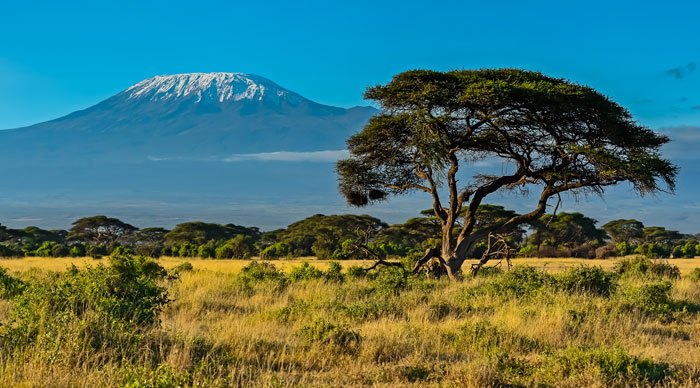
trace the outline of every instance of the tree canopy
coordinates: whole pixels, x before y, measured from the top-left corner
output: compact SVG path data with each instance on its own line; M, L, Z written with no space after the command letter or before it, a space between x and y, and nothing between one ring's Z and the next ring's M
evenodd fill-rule
M70 240L88 242L98 244L109 244L117 241L124 236L132 234L139 229L116 218L110 218L103 215L88 217L81 218L72 223L73 227L70 230L67 239Z
M433 249L418 265L437 258L451 277L455 276L476 241L482 240L491 233L507 232L517 226L537 219L545 213L549 199L563 192L602 192L608 186L627 181L640 194L674 190L677 167L660 155L660 148L669 139L637 123L626 109L589 87L535 72L515 69L441 71L415 70L398 74L387 84L368 88L364 97L378 103L384 111L370 120L363 130L348 139L350 158L338 161L339 189L350 205L361 206L417 190L432 195L434 215L442 222L442 249ZM530 212L513 216L476 231L476 214L483 199L498 190L516 190L539 193L537 204ZM458 173L460 166L489 158L499 159L512 171L497 175L485 173L477 174L468 182L461 182ZM463 218L463 227L456 237L452 234L457 218ZM441 192L447 193L447 200L441 197ZM460 217L463 206L468 208Z

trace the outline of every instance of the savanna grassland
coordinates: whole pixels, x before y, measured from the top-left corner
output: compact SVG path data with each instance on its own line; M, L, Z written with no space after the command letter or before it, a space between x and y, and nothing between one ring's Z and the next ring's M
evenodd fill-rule
M584 386L700 386L700 273L694 260L653 261L639 256L619 260L531 259L515 260L516 266L508 272L497 268L483 269L477 277L455 282L414 278L398 268L383 268L367 272L359 269L368 262L321 263L310 259L312 266L299 261L249 261L160 259L152 260L126 255L99 260L29 258L1 261L0 266L7 268L0 276L0 385L35 387L93 386L154 387L261 386L265 387L394 386L478 387L499 386L579 387Z

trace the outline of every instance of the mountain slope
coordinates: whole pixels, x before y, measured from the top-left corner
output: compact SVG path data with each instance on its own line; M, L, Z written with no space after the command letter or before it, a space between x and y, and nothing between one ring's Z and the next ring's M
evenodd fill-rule
M103 162L130 162L155 158L214 159L227 157L232 154L287 151L309 151L345 148L344 140L351 134L359 130L369 118L377 112L373 107L358 107L346 109L315 103L262 77L237 73L194 73L166 76L157 76L138 83L118 94L91 107L54 120L19 129L0 131L0 157L18 163L39 164L48 162L71 165L84 160Z

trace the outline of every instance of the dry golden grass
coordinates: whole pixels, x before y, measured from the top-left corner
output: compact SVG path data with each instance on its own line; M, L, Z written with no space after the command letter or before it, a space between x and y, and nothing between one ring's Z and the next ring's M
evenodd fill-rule
M76 258L61 258L25 257L14 259L0 258L0 266L16 272L23 272L33 269L56 271L62 271L73 265L80 267L97 264L104 261L88 257ZM617 261L616 259L543 258L518 258L513 260L513 265L527 265L554 273L563 271L575 265L584 264L592 266L600 266L605 269L611 269ZM191 258L162 257L157 261L166 268L172 268L185 262L191 263L195 269L223 273L237 273L245 266L249 264L250 260L230 260ZM304 257L301 258L266 261L272 263L281 270L288 272L293 266L297 266L306 261L322 270L327 269L328 261L319 260L314 257ZM700 268L700 257L692 259L671 259L669 262L678 267L682 274L687 274L696 268ZM370 260L345 260L340 263L345 267L352 266L371 266L374 262ZM474 261L467 261L462 268L466 271Z
M546 386L574 387L647 386L651 383L638 379L633 365L614 369L623 375L608 376L587 351L577 359L578 349L591 349L629 357L649 358L654 365L670 365L669 380L659 381L660 386L700 387L700 312L700 285L686 277L673 282L672 298L690 307L676 309L671 315L648 315L624 309L623 294L607 297L545 289L530 295L516 296L477 291L495 280L491 278L467 279L459 284L445 281L418 281L401 292L382 293L373 279L357 279L338 284L317 279L290 283L283 287L266 281L242 286L237 274L251 261L162 258L157 261L169 269L187 261L196 269L167 284L172 302L161 315L162 325L154 333L165 338L184 338L182 345L168 348L157 365L76 364L47 360L41 349L28 348L26 354L11 360L0 354L0 386L117 386L125 382L125 373L141 366L148 371L167 364L173 375L189 375L200 386L321 387L349 386L394 387L412 386L451 387ZM0 260L0 265L16 273L45 269L59 271L73 264L80 266L103 262L89 258L69 259L26 258L17 260ZM557 273L580 263L611 268L616 260L542 259L516 259L515 263L535 266ZM323 321L362 338L359 344L309 339L304 333ZM272 262L285 272L305 260L325 270L328 263L309 258ZM682 259L670 261L686 274L700 265L700 260ZM0 299L0 323L7 322L10 303ZM162 382L131 387L176 387ZM341 265L366 265L371 262L353 261ZM637 287L640 282L631 280L624 284ZM200 346L208 344L202 359Z

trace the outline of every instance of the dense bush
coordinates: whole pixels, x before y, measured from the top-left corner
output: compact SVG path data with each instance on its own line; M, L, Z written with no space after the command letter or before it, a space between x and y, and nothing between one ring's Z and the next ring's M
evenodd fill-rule
M0 267L0 299L6 299L14 297L22 292L25 286L25 283L18 279L12 276L7 273L7 269Z
M144 338L139 334L159 323L159 315L164 306L170 302L166 289L160 283L168 277L166 270L156 263L142 257L126 256L112 256L109 266L100 265L83 269L72 268L65 272L26 283L23 291L14 298L11 323L0 328L0 342L9 347L26 346L32 344L56 353L50 357L58 357L68 361L76 357L90 357L91 352L108 349L113 357L123 357L125 351L137 353L135 347Z
M658 260L652 260L643 256L635 256L631 258L620 260L616 265L616 270L619 274L632 277L651 277L675 279L680 278L680 271L678 267L666 261Z
M615 274L604 270L599 266L592 267L584 265L579 265L571 268L562 274L556 277L557 284L562 289L571 293L575 293L582 292L606 297L611 295L614 291L616 286L616 278Z
M308 262L304 261L300 266L293 266L289 274L289 279L293 282L305 280L309 280L318 279L323 276L323 272L315 267L310 265Z
M299 331L299 336L309 343L318 343L330 345L331 349L344 353L354 353L358 350L362 340L361 335L356 331L350 329L345 326L332 323L325 320L315 320L309 325L302 327Z

